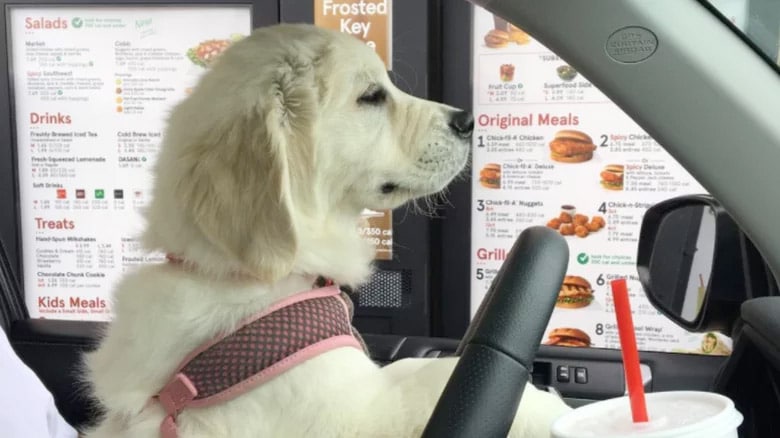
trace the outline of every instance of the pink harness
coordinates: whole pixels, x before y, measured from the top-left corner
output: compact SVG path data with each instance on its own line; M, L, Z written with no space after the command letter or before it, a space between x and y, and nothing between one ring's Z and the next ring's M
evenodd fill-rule
M206 343L187 356L177 368L174 376L155 397L166 411L167 415L160 427L162 438L176 438L178 434L176 420L179 413L186 407L204 407L230 400L275 377L311 358L333 349L347 346L364 349L351 325L350 309L337 286L331 285L297 294L281 301L267 309L242 321L234 331L220 336Z

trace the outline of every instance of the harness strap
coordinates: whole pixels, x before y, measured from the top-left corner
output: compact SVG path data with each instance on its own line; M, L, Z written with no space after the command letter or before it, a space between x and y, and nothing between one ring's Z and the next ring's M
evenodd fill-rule
M198 392L194 385L186 375L182 373L177 373L175 377L162 389L157 397L159 402L167 414L161 426L161 432L162 438L178 438L178 432L176 422L176 418L181 411L197 396Z
M185 407L204 407L229 400L283 373L298 364L332 349L348 346L367 351L362 341L351 326L351 309L338 287L332 284L325 287L308 291L289 297L242 321L236 329L207 342L187 356L177 368L174 376L155 397L167 414L160 427L161 438L178 438L177 417Z

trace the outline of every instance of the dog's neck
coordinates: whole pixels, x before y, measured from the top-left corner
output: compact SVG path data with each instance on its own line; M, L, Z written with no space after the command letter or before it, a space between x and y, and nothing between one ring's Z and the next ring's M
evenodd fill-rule
M180 255L172 253L166 253L166 259L169 264L184 269L195 272L208 272L200 267L199 264ZM234 280L255 282L260 280L250 273L236 270L221 274L221 279L225 279Z
M171 265L195 271L199 270L196 263L187 260L183 257L169 252L166 256L167 262ZM316 289L336 285L336 283L333 279L320 275L316 275L312 276L308 276L313 278L312 283L312 288ZM243 281L260 281L257 277L249 273L237 271L226 274L226 279L229 279Z
M300 223L297 239L298 243L294 263L287 275L297 277L315 278L319 275L331 278L340 285L356 287L368 280L373 269L374 247L357 233L358 218L347 217L342 213L337 219L327 221L322 218L313 219ZM144 236L144 247L150 251L161 251L170 255L169 260L189 270L214 280L227 279L239 279L268 285L269 279L261 276L205 237L197 227L184 218L180 220L162 220L152 221ZM269 280L274 283L282 279Z

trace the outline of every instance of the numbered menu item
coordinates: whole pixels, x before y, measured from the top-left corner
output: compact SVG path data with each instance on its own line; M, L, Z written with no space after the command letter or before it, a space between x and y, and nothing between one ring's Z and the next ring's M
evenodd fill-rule
M9 7L8 19L16 130L25 295L28 309L32 317L93 320L111 319L110 292L123 272L138 265L163 262L163 254L146 254L136 240L143 227L142 212L151 189L150 173L160 146L165 119L171 107L189 94L195 83L224 50L251 32L251 9L247 6L143 6L137 7L113 6L57 7Z
M473 146L472 260L471 309L473 315L517 236L528 226L547 226L564 236L571 250L570 270L561 286L547 331L546 344L576 347L619 348L613 303L605 283L614 278L628 278L640 349L651 351L681 351L701 353L715 348L703 345L702 335L691 335L658 313L648 301L636 277L636 254L642 220L647 208L664 199L705 191L665 150L572 66L518 28L477 7L473 22L473 104L475 119Z

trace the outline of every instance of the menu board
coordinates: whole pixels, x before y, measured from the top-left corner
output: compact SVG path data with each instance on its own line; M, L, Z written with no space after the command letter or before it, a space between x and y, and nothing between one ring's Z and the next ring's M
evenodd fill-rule
M164 261L163 255L143 252L137 240L144 223L140 211L150 198L151 170L159 147L165 119L172 106L187 96L198 79L224 49L251 32L251 10L249 6L144 6L136 7L11 7L8 20L12 65L26 305L32 317L107 321L111 316L110 292L124 270L137 265Z
M681 195L707 192L666 151L573 67L518 28L480 8L475 8L473 36L473 107L476 120L473 145L472 260L471 307L474 314L517 236L527 227L542 225L555 229L566 238L571 254L567 275L543 343L575 347L619 348L619 340L609 282L614 278L627 278L638 344L645 351L730 354L731 340L719 334L690 334L666 318L649 303L638 280L635 262L641 223L646 210L659 201Z

